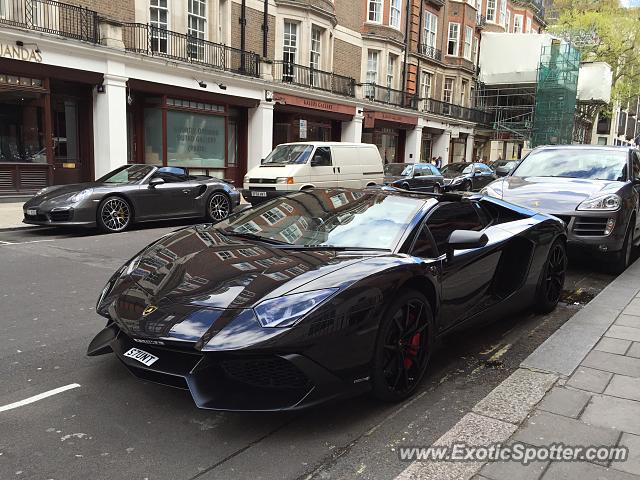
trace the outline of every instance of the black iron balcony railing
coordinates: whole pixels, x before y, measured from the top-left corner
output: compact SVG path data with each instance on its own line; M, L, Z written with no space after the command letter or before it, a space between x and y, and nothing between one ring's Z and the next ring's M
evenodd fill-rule
M98 42L98 16L96 11L85 8L58 2L53 0L0 0L0 24L8 25L61 36L94 43Z
M418 107L418 99L417 95L383 86L378 85L374 83L363 83L362 85L364 98L377 102L383 103L406 108L417 109Z
M145 24L133 23L125 23L123 27L123 38L126 50L201 65L212 68L255 77L259 77L259 62L260 58L258 54L215 43L189 35L182 34Z
M481 110L469 108L433 99L428 99L424 98L419 101L420 110L438 115L452 117L457 119L485 125L491 124L491 113Z
M441 50L435 48L435 47L425 44L421 44L419 50L421 54L429 58L433 59L437 61L442 61L442 55Z
M485 26L486 24L486 17L483 15L477 14L476 19L476 24L477 28L481 28Z
M353 78L296 64L283 61L273 61L273 75L274 81L278 82L289 83L351 97L355 97L355 86L356 82Z

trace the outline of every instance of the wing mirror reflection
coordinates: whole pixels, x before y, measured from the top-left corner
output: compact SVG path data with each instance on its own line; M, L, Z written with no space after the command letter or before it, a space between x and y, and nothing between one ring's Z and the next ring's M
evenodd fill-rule
M455 230L450 235L447 241L447 259L451 258L455 250L472 249L484 247L488 242L488 238L486 234L482 232L467 230Z
M156 187L165 183L164 179L157 177L153 178L149 181L149 188L156 188Z

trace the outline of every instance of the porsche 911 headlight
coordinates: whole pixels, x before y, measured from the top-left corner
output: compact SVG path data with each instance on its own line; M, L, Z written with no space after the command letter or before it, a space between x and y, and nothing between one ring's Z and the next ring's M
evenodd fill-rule
M83 190L77 193L76 193L70 197L69 196L69 201L75 203L79 202L83 200L88 197L91 193L91 190Z
M50 190L53 187L46 187L39 190L35 193L35 196L38 196L43 194Z
M588 199L579 204L576 210L590 211L614 211L620 208L622 201L620 196L616 194L607 194Z
M263 301L254 308L255 313L262 327L289 327L293 325L304 316L323 302L338 290L337 288L324 289L289 295Z

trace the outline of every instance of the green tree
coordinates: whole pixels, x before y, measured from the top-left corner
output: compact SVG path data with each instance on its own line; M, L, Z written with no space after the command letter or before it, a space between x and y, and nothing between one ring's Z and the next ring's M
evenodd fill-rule
M612 99L622 102L640 95L640 10L622 8L617 0L596 2L583 0L561 0L554 4L558 20L548 28L551 32L569 40L581 51L582 61L604 61L612 67L613 74Z

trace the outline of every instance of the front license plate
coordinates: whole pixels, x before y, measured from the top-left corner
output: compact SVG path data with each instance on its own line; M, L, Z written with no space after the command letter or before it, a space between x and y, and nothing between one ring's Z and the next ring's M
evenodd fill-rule
M159 359L157 357L151 354L140 349L132 348L127 351L124 354L125 357L128 357L138 361L146 366L150 366Z
M258 197L266 197L267 195L267 193L263 191L251 191L251 196Z
M38 215L37 214L37 210L35 209L28 209L27 211L27 215L32 216Z

